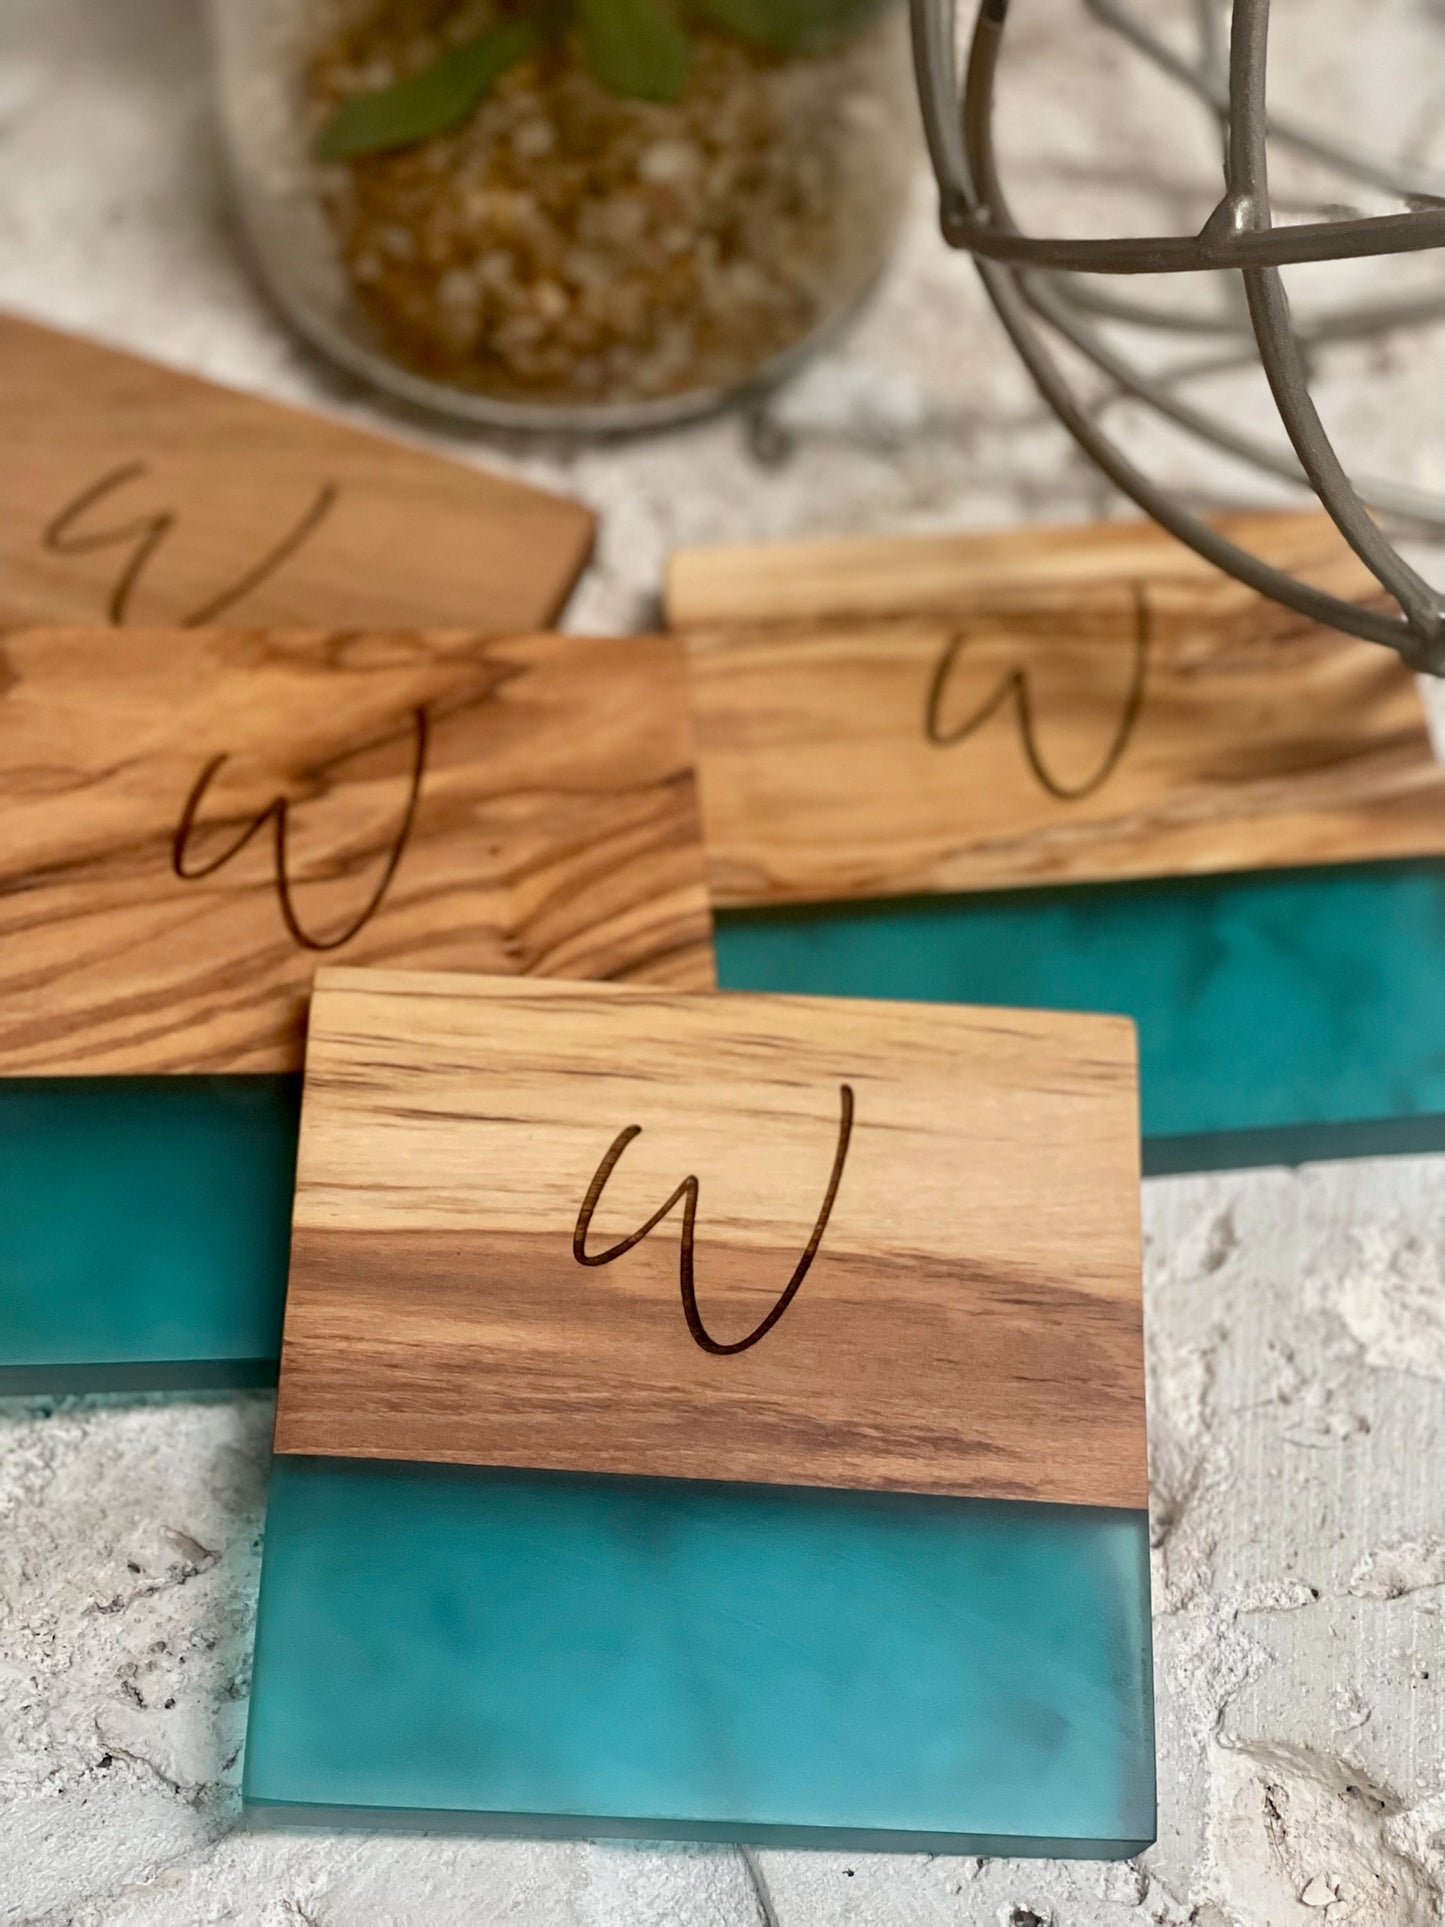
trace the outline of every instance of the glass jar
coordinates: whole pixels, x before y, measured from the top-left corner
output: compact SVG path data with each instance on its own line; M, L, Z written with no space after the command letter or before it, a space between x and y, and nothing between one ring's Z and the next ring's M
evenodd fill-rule
M903 9L897 0L211 0L226 143L247 229L266 280L298 327L341 362L402 396L496 425L625 428L677 420L778 375L860 303L888 257L912 167L917 123Z

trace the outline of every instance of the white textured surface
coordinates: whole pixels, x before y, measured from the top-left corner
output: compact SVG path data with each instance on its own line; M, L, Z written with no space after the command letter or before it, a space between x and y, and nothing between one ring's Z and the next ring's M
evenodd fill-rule
M1150 1184L1146 1199L1153 1453L1157 1496L1156 1624L1161 1782L1161 1841L1138 1868L761 1853L767 1903L736 1852L238 1833L237 1778L270 1411L264 1398L0 1406L0 1920L58 1927L295 1927L758 1927L901 1927L1421 1927L1440 1918L1445 1861L1445 1161L1403 1160ZM601 562L573 608L576 625L621 628L651 611L664 555L675 543L768 533L1089 514L1109 498L1033 400L961 264L932 239L924 191L894 279L858 334L784 398L764 439L784 461L760 469L736 419L656 442L581 451L484 451L583 491L606 512ZM0 0L0 300L245 386L368 416L368 403L292 345L237 264L210 143L203 45L188 0ZM1020 0L1020 29L1032 31L1022 85L1058 180L1081 142L1128 141L1048 52L1065 0ZM1445 456L1434 432L1408 438L1399 469L1424 480ZM1401 0L1390 10L1418 37L1431 8ZM1310 18L1353 19L1336 0L1307 0ZM1352 413L1382 439L1368 390Z

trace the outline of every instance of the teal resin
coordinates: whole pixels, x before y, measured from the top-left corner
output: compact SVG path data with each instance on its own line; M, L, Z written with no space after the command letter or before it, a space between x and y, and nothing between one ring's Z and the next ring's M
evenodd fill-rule
M1445 864L1381 864L855 904L719 917L717 933L719 977L725 988L1121 1013L1138 1023L1145 1169L1154 1173L1445 1147Z
M300 1102L299 1077L261 1076L0 1080L0 1392L201 1388L273 1382L275 1378L285 1289Z
M1152 1173L1445 1147L1445 865L1401 863L827 907L720 917L716 940L723 987L1108 1011L1131 1014L1140 1026L1145 1170ZM290 1077L0 1080L0 1392L225 1385L274 1381L281 1322L300 1083Z
M946 1851L1115 1857L1141 1851L1155 1831L1147 1525L1144 1513L790 1488L460 1469L285 1457L272 1470L245 1772L245 1801L253 1823L388 1825L573 1836L607 1834Z

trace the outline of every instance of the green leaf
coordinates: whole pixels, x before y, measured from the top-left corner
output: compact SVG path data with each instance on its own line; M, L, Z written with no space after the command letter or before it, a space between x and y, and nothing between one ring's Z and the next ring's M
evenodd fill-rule
M679 99L691 65L692 44L666 0L578 0L577 13L587 67L598 83L616 95L666 103Z
M845 36L863 25L874 14L880 11L886 0L692 0L698 13L714 26L734 36L783 53Z
M446 132L461 123L508 69L538 50L555 24L550 19L530 18L505 22L442 54L430 66L384 90L352 96L339 106L316 140L315 155L323 161L339 161L406 146Z

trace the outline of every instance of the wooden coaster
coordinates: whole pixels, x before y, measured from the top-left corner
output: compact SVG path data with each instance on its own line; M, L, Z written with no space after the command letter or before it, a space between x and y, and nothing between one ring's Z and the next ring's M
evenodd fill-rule
M990 609L1002 599L1053 597L1056 627L1078 590L1147 581L1158 596L1172 585L1174 606L1248 619L1260 598L1149 520L1134 517L1117 521L1023 526L995 530L899 535L856 534L682 550L672 556L667 571L666 608L671 627L684 628L887 618L904 613L954 616ZM1339 595L1363 598L1379 585L1344 543L1329 518L1318 510L1297 513L1243 512L1215 518L1215 526L1233 541Z
M581 504L311 414L266 402L51 329L0 314L0 625L106 623L145 626L453 626L504 632L546 627L556 617L590 553L594 518Z
M747 906L1337 863L1445 852L1445 776L1434 758L1414 677L1388 652L1307 623L1219 575L1160 531L1128 524L1002 534L802 544L678 556L673 566L668 614L687 630L697 707L701 791L715 902ZM1363 594L1368 577L1322 517L1236 518L1229 532L1339 592Z
M311 1018L276 1441L280 1452L1143 1507L1146 1501L1138 1207L1138 1122L1132 1026L1117 1019L781 997L693 997L642 989L323 969Z
M624 978L706 989L713 978L682 653L674 640L489 639L461 633L85 630L0 635L0 1077L299 1070L304 1002L318 960Z

